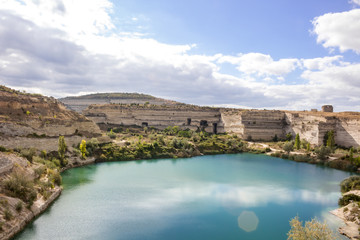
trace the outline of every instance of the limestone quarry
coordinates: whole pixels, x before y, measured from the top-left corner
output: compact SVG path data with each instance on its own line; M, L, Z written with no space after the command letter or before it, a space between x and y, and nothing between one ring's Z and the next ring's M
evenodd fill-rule
M314 146L323 144L325 135L330 131L334 132L335 143L340 146L347 147L360 147L360 113L354 112L347 112L335 113L331 105L324 105L321 111L299 111L257 110L204 107L191 105L140 94L98 94L79 97L64 98L59 100L35 94L29 94L13 90L0 85L0 146L11 150L5 153L0 153L0 180L9 179L10 175L19 172L32 181L36 180L38 185L36 189L40 189L39 185L47 183L49 177L54 170L45 170L42 174L36 173L42 167L39 162L31 162L13 153L14 149L20 149L36 148L38 152L58 152L59 144L59 136L64 136L68 147L67 152L69 161L66 166L62 165L62 170L76 166L90 164L96 162L95 157L80 160L79 155L70 156L76 149L70 146L78 145L84 138L87 142L93 139L101 143L112 143L126 146L125 142L118 143L109 139L104 132L110 128L134 127L142 130L152 128L163 130L170 126L177 126L183 130L188 129L195 131L200 130L212 133L229 133L239 141L239 137L245 140L264 141L271 141L275 139L285 139L290 133L293 137L297 134ZM10 212L12 216L3 227L3 231L0 235L0 239L8 239L18 232L32 219L43 211L60 193L62 188L58 185L51 187L47 185L45 190L47 197L38 191L33 204L28 208L16 211L16 205L21 201L17 198L4 194L0 194L0 210L4 213L0 214L5 222L5 211Z
M353 112L344 112L340 113L328 112L300 111L258 110L249 110L203 107L188 105L173 106L169 105L131 104L101 104L99 105L91 105L83 112L85 116L101 126L129 126L134 125L139 126L154 127L159 129L163 129L169 126L178 126L184 129L188 128L194 130L201 129L210 132L217 133L221 133L225 132L238 134L241 138L248 140L267 141L271 140L276 136L280 139L284 139L287 133L291 133L294 137L298 132L302 138L315 145L322 145L326 132L333 130L335 134L335 141L337 145L347 147L358 147L360 144L360 114Z

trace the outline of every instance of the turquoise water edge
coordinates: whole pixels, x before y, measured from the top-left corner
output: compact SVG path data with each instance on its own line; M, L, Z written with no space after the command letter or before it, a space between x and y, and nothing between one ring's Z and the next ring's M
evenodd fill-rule
M337 202L340 196L339 182L351 174L346 172L314 165L299 163L267 156L244 153L244 154L205 156L183 159L146 160L138 161L102 163L69 170L62 174L63 178L64 191L58 200L14 239L125 239L129 240L158 239L239 239L243 240L266 239L285 239L290 228L289 220L298 215L301 220L309 220L314 217L325 221L336 231L342 222L328 212L337 207Z

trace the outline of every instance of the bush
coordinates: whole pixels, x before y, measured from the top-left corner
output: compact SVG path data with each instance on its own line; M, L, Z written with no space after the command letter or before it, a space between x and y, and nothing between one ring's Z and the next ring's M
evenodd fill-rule
M352 176L351 176L343 180L340 184L341 192L344 193L353 190L360 190L360 176L356 175Z
M4 216L5 220L9 221L10 220L14 217L13 216L11 212L7 207L4 212Z
M4 146L0 146L0 151L3 152L7 152L7 150Z
M36 192L32 181L26 177L24 176L26 175L16 172L15 172L11 174L9 178L3 181L3 185L4 189L8 192L10 196L14 197L19 198L25 202L29 203L31 206L36 197L37 193Z
M30 148L28 149L21 149L20 152L21 156L26 158L28 161L32 162L33 158L36 154L36 149L34 148Z
M15 208L17 212L21 212L22 208L23 210L23 205L21 201L18 201L16 205L15 204Z
M56 170L49 169L48 172L48 177L50 182L59 186L60 186L62 182L62 178L59 172Z
M289 154L292 150L293 152L294 146L295 145L291 142L286 142L283 147L284 151L285 151Z
M341 198L340 198L338 202L339 206L345 206L352 202L359 202L360 200L360 196L353 194L349 194L345 195Z
M321 147L316 149L315 152L317 156L317 158L321 159L319 160L324 160L330 155L331 151L331 149L322 145Z
M43 166L39 166L41 167L36 168L34 171L36 175L40 178L43 173L45 172L46 168Z
M294 217L296 218L291 219L290 224L291 228L287 235L288 235L288 240L335 240L336 238L335 234L334 233L326 224L327 223L322 223L316 220L317 219L312 219L311 221L307 221L304 226L302 226L302 222L300 222L298 217Z
M110 132L107 133L107 134L111 139L115 139L116 137L116 132L115 134L111 128Z
M306 155L305 155L298 154L294 155L294 161L299 162L308 162L312 160L310 157Z

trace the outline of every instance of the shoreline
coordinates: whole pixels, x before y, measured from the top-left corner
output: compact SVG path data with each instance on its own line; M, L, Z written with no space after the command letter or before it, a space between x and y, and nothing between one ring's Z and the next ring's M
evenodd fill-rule
M62 187L56 186L58 187L55 187L52 193L46 201L42 198L41 198L34 202L30 209L25 208L21 214L19 220L12 228L8 229L7 230L0 233L0 239L6 240L11 239L21 232L23 230L24 230L27 225L33 221L45 211L46 211L51 204L60 196L62 191Z
M30 210L26 209L26 213L21 215L19 223L15 225L11 228L5 231L0 234L0 239L8 240L11 239L24 230L27 225L33 221L47 209L60 196L63 188L58 186L54 188L54 191L49 198L45 201L41 198L34 202L34 203ZM340 218L344 222L345 226L338 229L339 233L351 239L359 239L360 237L358 229L359 227L358 225L352 222L346 220L343 213L343 209L348 206L340 208L330 211L330 213ZM84 160L77 158L72 158L70 163L66 167L59 169L62 174L64 171L93 164L104 162L115 162L113 161L101 161L97 162L96 158L92 157ZM150 159L135 159L127 161L148 160L152 160ZM245 152L240 152L238 153L234 153L232 154L246 153L257 154L259 153ZM264 155L271 156L269 153L261 153ZM201 155L195 155L187 158L192 158ZM358 236L358 238L354 238L354 236ZM225 153L218 153L221 154L227 154ZM306 162L304 163L314 164ZM207 155L207 154L200 154L203 155ZM298 161L290 160L296 162ZM208 154L211 155L215 154Z

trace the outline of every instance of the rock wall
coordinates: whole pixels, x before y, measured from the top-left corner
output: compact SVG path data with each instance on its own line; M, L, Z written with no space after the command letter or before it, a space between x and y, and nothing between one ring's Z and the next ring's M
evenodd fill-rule
M222 118L224 126L226 132L231 132L235 133L239 135L244 139L253 140L272 140L276 135L279 139L284 137L284 126L285 116L284 112L280 111L249 110L235 111L237 110L222 110Z
M340 146L349 147L356 147L360 146L360 115L355 113L347 114L350 116L345 117L346 113L322 113L296 112L286 112L286 120L285 131L293 134L294 137L299 132L300 137L310 142L311 144L320 145L324 143L324 138L325 134L329 131L334 131L335 139L335 143Z
M201 107L187 105L179 106L163 106L145 105L135 106L120 104L107 104L105 105L92 105L84 111L84 114L98 124L113 125L131 125L155 127L162 130L168 126L179 126L184 129L188 128L194 130L203 128L205 131L214 132L215 128L217 133L227 132L239 135L241 138L249 140L263 140L268 141L274 139L275 135L279 139L285 138L286 134L291 133L294 137L298 132L300 137L315 145L319 145L323 144L325 134L330 130L334 130L336 144L347 147L358 147L360 144L360 113L344 113L314 112L302 111L304 112L265 110L248 110L217 108Z
M116 104L143 104L147 103L153 105L182 105L180 103L170 100L154 97L149 95L133 93L132 94L126 93L106 93L102 94L94 94L76 97L72 97L60 98L59 101L63 103L68 109L73 110L81 114L84 109L91 105Z
M84 115L98 124L112 125L130 125L154 127L160 129L164 129L169 126L178 126L184 129L190 129L192 130L203 129L208 132L215 132L220 133L224 132L224 128L220 112L218 108L183 106L162 106L150 105L136 106L116 104L110 104L106 105L92 105L84 111Z
M360 146L360 119L351 119L341 118L336 122L335 141L338 145L344 146L348 146L346 147L352 146L356 147Z
M48 151L57 150L57 138L61 135L65 136L69 143L73 143L76 141L81 141L80 137L88 138L101 136L101 132L98 126L85 117L73 111L68 110L65 106L53 98L36 95L24 94L2 86L0 89L0 145L10 148L21 148L34 147Z

